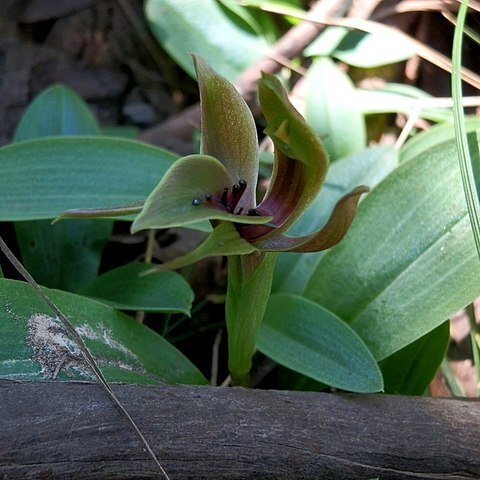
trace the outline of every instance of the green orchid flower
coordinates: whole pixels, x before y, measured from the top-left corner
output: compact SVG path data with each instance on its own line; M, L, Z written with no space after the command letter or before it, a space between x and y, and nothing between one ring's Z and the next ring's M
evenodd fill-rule
M230 83L211 69L201 58L193 56L200 90L201 112L201 154L184 157L176 161L147 199L141 211L132 225L132 234L144 229L189 226L208 220L213 228L204 242L195 250L159 267L173 269L182 267L209 256L218 255L228 256L228 281L226 305L226 317L229 340L229 367L234 384L247 384L258 331L269 295L275 261L276 252L316 252L334 246L343 238L354 218L359 198L369 189L362 186L355 189L337 203L328 222L321 230L302 237L290 237L284 233L303 213L318 193L325 179L328 168L328 158L322 144L290 102L279 80L272 75L264 74L259 82L259 101L267 123L265 133L273 140L275 157L272 178L262 201L256 202L258 171L258 141L254 119L244 100Z

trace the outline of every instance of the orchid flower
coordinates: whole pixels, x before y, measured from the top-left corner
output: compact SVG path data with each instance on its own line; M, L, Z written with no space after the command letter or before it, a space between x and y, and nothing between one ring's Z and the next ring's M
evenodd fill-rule
M321 230L302 237L291 237L284 234L303 213L318 193L325 179L328 168L328 159L322 144L290 102L279 80L273 75L263 74L259 84L259 101L267 123L265 133L273 140L275 157L272 178L262 201L255 203L258 175L258 141L254 119L247 105L232 84L212 70L201 58L193 56L200 90L201 112L201 154L186 156L176 161L147 199L132 226L132 233L145 229L190 226L208 219L213 229L203 243L190 253L160 266L161 269L182 267L209 256L218 255L228 256L228 280L226 306L226 317L229 340L229 367L233 382L246 385L255 347L256 336L267 304L273 274L276 252L315 252L332 247L344 237L354 217L360 196L367 191L367 187L358 187L339 201L326 225Z

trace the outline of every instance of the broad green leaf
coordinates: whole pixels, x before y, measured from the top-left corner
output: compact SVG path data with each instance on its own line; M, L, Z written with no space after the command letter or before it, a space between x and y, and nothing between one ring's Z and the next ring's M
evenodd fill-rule
M357 185L364 184L372 189L397 166L398 160L397 152L392 147L379 146L366 149L359 153L336 161L331 165L325 182L319 194L310 207L294 225L289 229L288 234L294 236L305 235L322 227L327 221L332 210L339 199ZM278 255L277 264L272 290L299 294L303 291L305 284L317 262L324 252L303 254L293 253L282 253Z
M103 249L108 241L112 231L112 222L108 221L82 220L66 220L53 225L48 221L39 221L15 222L16 236L24 265L37 282L44 286L70 291L76 291L94 279L97 275Z
M101 129L102 135L107 136L126 138L134 139L138 136L140 132L140 128L134 126L128 125L118 125L114 126L105 127Z
M425 153L435 146L439 144L455 138L455 132L453 122L449 122L447 123L433 126L428 130L420 133L411 138L403 147L400 152L399 163L404 163ZM480 118L475 116L466 116L466 126L467 132L472 132L480 129Z
M72 294L54 290L45 290L50 298L70 321L84 340L108 381L115 382L160 384L165 383L206 384L204 377L183 355L159 335L127 316L101 303ZM0 378L24 380L40 380L56 378L60 380L95 380L85 363L78 348L65 334L59 322L54 318L50 309L28 284L12 280L0 279L0 334L2 338L2 348L0 352Z
M263 34L261 26L257 21L255 17L251 11L238 3L234 0L218 0L219 3L223 8L234 23L241 27L242 23L246 28L243 29L247 31L249 30L257 36L261 37Z
M100 135L100 129L93 115L83 100L71 89L62 85L54 85L44 91L31 103L19 122L14 135L14 142L55 135Z
M154 35L161 45L182 68L193 77L194 71L190 53L195 53L202 57L211 65L214 70L231 81L235 80L246 68L264 55L267 50L267 42L250 31L246 31L233 21L215 0L184 0L180 2L175 0L146 0L145 5L145 14Z
M16 143L0 149L0 221L10 221L55 218L65 210L77 208L87 208L110 207L134 203L146 198L175 160L176 156L168 151L131 140L98 136L84 137L79 136L47 138Z
M380 364L385 384L385 393L408 395L423 395L431 382L441 364L446 352L450 336L449 323L447 320L427 334L402 349L391 356L383 360Z
M366 129L363 115L356 105L355 100L355 87L347 75L337 67L330 58L316 58L306 74L305 114L307 122L314 131L322 140L327 151L333 160L358 152L366 147Z
M150 228L166 228L182 226L209 219L224 220L237 223L258 224L265 223L271 220L271 217L258 217L228 213L222 202L222 195L227 187L227 195L231 191L235 182L221 162L215 158L207 155L191 155L180 159L168 170L158 185L148 197L141 212L136 218L132 226L133 233Z
M139 310L155 312L175 313L179 312L189 315L191 306L194 296L192 289L182 276L174 272L159 272L143 275L146 271L151 269L153 265L136 263L122 266L101 275L79 292L83 295L95 298L100 301L120 310Z
M314 42L306 49L305 54L310 56L327 55L332 56L349 65L361 68L373 68L406 60L416 54L416 46L403 35L393 29L383 28L371 33L362 32L358 30L348 30L343 27L330 27Z
M82 222L68 221L52 226L49 221L41 220L15 223L16 236L24 265L37 282L47 287L73 291L92 280L97 275L103 248L110 238L113 223L106 221L88 221ZM34 100L22 117L14 137L15 142L48 136L61 135L96 135L101 132L95 119L84 102L75 92L60 84L47 89Z
M343 242L325 254L318 263L305 289L305 296L321 305L351 324L352 328L361 336L377 360L384 359L431 331L451 315L480 295L479 275L480 271L463 193L457 162L457 152L453 140L435 146L400 166L390 175L362 202L356 219Z
M376 392L384 389L380 370L372 355L359 336L342 320L324 308L302 297L285 294L276 294L271 296L259 334L257 345L260 351L282 365L333 387L355 392Z

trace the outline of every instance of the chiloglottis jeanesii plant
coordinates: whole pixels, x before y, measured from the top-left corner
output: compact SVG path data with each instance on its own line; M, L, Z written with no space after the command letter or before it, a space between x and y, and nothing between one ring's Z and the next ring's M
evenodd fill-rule
M209 220L213 229L204 242L189 254L162 265L162 269L173 269L182 267L209 256L219 255L228 256L228 280L226 304L226 316L229 344L229 367L233 383L247 385L258 330L266 307L272 280L276 252L315 252L333 247L344 237L354 217L360 196L369 189L362 186L356 188L337 203L326 225L320 231L301 237L291 237L284 234L302 214L317 195L325 179L328 168L328 159L322 144L290 102L279 80L273 75L263 74L259 84L259 101L267 123L265 133L273 140L275 157L272 178L263 199L257 205L256 192L258 173L258 143L254 119L248 107L232 84L212 70L201 57L193 56L200 90L201 114L201 145L200 154L183 157L175 162L148 198L132 226L132 234L144 229L188 226L200 221Z

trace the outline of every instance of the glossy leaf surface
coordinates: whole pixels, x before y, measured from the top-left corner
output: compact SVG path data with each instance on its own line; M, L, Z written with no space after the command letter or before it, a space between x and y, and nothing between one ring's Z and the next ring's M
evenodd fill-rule
M100 135L100 129L95 118L83 100L71 89L63 85L54 85L44 91L31 103L19 122L14 135L14 142L56 135Z
M320 304L348 322L363 339L378 360L386 358L435 328L451 315L480 295L480 287L477 281L480 270L465 203L458 167L457 151L454 142L449 141L430 148L399 167L362 202L356 220L343 242L323 256L316 266L304 292L306 297Z
M48 287L74 291L92 280L97 274L103 249L110 237L113 223L108 221L66 221L53 225L44 219L15 223L16 236L24 265L37 282ZM56 85L43 91L31 104L22 117L14 136L14 142L56 135L98 135L100 130L95 119L85 103L73 90L61 85ZM41 152L37 152L39 158L38 162L41 166ZM38 184L43 180L38 177Z
M258 349L278 363L328 385L345 390L357 392L375 392L384 389L380 370L372 355L360 338L344 321L315 303L298 296L283 294L276 294L271 296L257 342Z
M143 275L148 270L152 268L152 264L137 263L122 266L101 275L79 292L83 295L92 297L117 309L124 310L138 310L154 312L176 313L180 312L189 315L194 296L192 289L182 276L174 272L159 272Z
M0 148L0 221L14 220L52 219L68 209L83 208L113 207L137 202L145 199L177 157L168 151L130 140L106 137L84 137L80 136L47 138L21 142Z
M252 32L244 29L231 19L215 0L184 0L180 2L175 0L147 0L145 4L145 13L153 33L162 46L181 67L193 77L194 71L190 53L198 54L207 60L214 70L231 81L235 80L248 66L260 58L265 53L267 46L266 41Z
M68 291L76 291L94 279L97 275L103 249L108 241L112 231L112 222L103 220L66 220L53 225L47 220L16 222L15 227L17 240L24 265L39 284L52 288L56 288Z
M72 294L53 290L46 290L49 296L66 316L81 335L108 381L115 382L160 384L167 383L203 384L207 382L200 372L176 349L156 333L127 316L101 303ZM60 380L95 380L83 361L78 348L67 338L60 325L53 317L51 311L30 286L22 282L2 279L0 283L0 330L3 344L0 354L0 377L21 380L40 380L56 378Z
M299 236L307 234L322 227L327 221L337 201L357 185L362 184L367 185L372 189L397 166L398 158L396 151L390 147L372 147L352 156L340 159L331 165L323 187L319 194L308 209L293 226L289 229L288 234L294 236ZM304 286L317 262L324 252L303 254L291 253L282 253L278 255L276 272L274 277L273 290L299 294L303 291Z
M450 337L449 323L447 320L427 334L417 340L384 360L380 364L384 379L385 385L385 393L407 395L423 395L426 391L441 364L446 352Z
M308 123L314 131L322 140L327 151L333 160L358 152L366 147L366 130L363 115L355 103L355 91L353 83L345 73L339 69L330 58L319 58L315 59L306 76L305 116Z
M403 35L393 29L383 28L371 33L362 32L358 30L352 30L342 27L329 27L322 35L306 49L305 54L310 56L327 55L332 56L347 64L361 68L373 68L406 60L416 54L416 46Z

